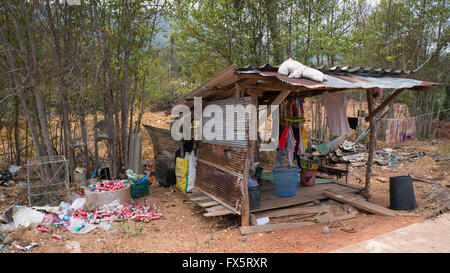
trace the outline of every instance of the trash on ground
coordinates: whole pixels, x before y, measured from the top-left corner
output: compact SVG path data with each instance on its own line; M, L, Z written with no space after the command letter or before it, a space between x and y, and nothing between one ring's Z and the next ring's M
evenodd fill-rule
M352 233L356 233L357 231L352 227L342 227L341 230L345 232Z
M267 222L268 224L270 220L269 217L265 217L261 218L257 218L256 221L256 222L258 226L267 224Z

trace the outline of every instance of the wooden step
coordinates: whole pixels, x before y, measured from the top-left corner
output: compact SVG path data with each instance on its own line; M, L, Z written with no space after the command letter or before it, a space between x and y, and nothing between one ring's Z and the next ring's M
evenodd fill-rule
M214 205L219 205L219 203L215 201L206 201L208 202L196 203L196 204L204 208L209 207L216 206Z
M355 207L375 214L385 216L395 216L398 214L394 211L389 209L369 202L362 200L358 197L356 197L346 194L342 193L338 193L327 190L324 193L324 195L330 198L340 202L349 204Z

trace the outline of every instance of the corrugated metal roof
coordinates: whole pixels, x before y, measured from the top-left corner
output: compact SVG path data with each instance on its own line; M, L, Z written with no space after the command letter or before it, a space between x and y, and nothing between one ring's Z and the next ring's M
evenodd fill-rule
M356 75L343 75L325 74L326 78L325 82L318 82L303 78L292 78L279 74L276 72L265 72L252 70L254 71L238 71L239 74L256 74L264 77L276 79L289 85L303 87L307 89L316 89L320 90L329 89L358 89L381 88L397 89L404 88L411 89L435 85L439 85L438 83L426 82L418 80L404 78L390 77L391 76L376 77Z
M278 67L267 64L261 66L249 65L239 69L235 64L229 67L208 81L193 90L177 101L177 103L185 103L197 96L203 96L207 94L213 99L215 93L220 94L223 92L220 88L233 86L237 82L247 77L273 79L295 87L303 87L294 91L301 92L307 90L317 90L319 96L324 90L335 91L349 89L363 89L376 88L399 89L417 89L441 84L437 83L411 79L396 77L402 75L412 73L410 71L387 69L379 68L379 69L344 66L336 66L331 68L323 67L315 68L322 71L326 76L326 81L322 82L318 82L303 78L291 78L277 73Z
M389 68L375 68L369 67L365 68L361 67L354 67L347 65L345 66L335 66L330 68L326 66L314 67L313 65L312 67L324 73L329 74L355 75L370 76L374 77L391 76L396 76L408 74L412 73L415 71L407 70L396 70ZM255 65L251 64L245 67L237 69L240 71L249 71L253 70L271 72L277 72L279 67L267 63L258 67Z

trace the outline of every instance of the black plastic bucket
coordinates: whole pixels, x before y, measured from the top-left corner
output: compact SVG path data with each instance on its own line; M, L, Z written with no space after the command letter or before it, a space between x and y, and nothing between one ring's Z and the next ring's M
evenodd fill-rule
M417 208L414 192L413 184L411 176L398 176L396 177L390 177L390 209L397 210L412 210Z
M249 202L249 209L251 210L260 208L260 187L258 186L259 187L254 187L248 188Z

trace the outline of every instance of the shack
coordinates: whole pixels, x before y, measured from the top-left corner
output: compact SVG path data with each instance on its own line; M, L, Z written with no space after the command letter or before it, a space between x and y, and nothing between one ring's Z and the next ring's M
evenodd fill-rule
M326 80L322 82L315 81L304 78L292 78L278 73L278 67L268 64L258 67L251 65L241 68L235 65L229 67L178 100L176 104L183 104L194 108L194 97L202 97L202 108L210 104L214 104L223 107L227 105L246 105L251 104L258 108L258 105L273 105L277 106L289 99L319 96L325 93L344 92L348 90L358 90L365 91L369 111L365 118L373 128L375 123L374 119L392 100L406 90L426 91L427 87L440 84L429 82L404 78L410 71L382 69L342 67L337 66L332 68L322 67L316 68L325 74ZM264 182L260 191L260 207L256 209L250 209L248 187L250 170L254 161L253 155L259 151L261 143L248 139L248 125L245 140L228 141L224 140L204 140L198 141L198 148L195 187L196 192L191 195L191 200L198 201L200 205L205 207L207 212L204 216L213 216L231 214L237 214L241 216L241 226L245 227L255 220L255 215L259 215L279 209L326 198L324 194L326 190L344 194L370 191L368 182L365 187L334 180L330 183L308 188L303 188L293 197L279 197L274 193L273 184ZM394 93L388 97L375 108L373 98L377 89L395 89ZM373 131L370 135L369 150L369 158L367 162L366 181L370 176L375 138Z

